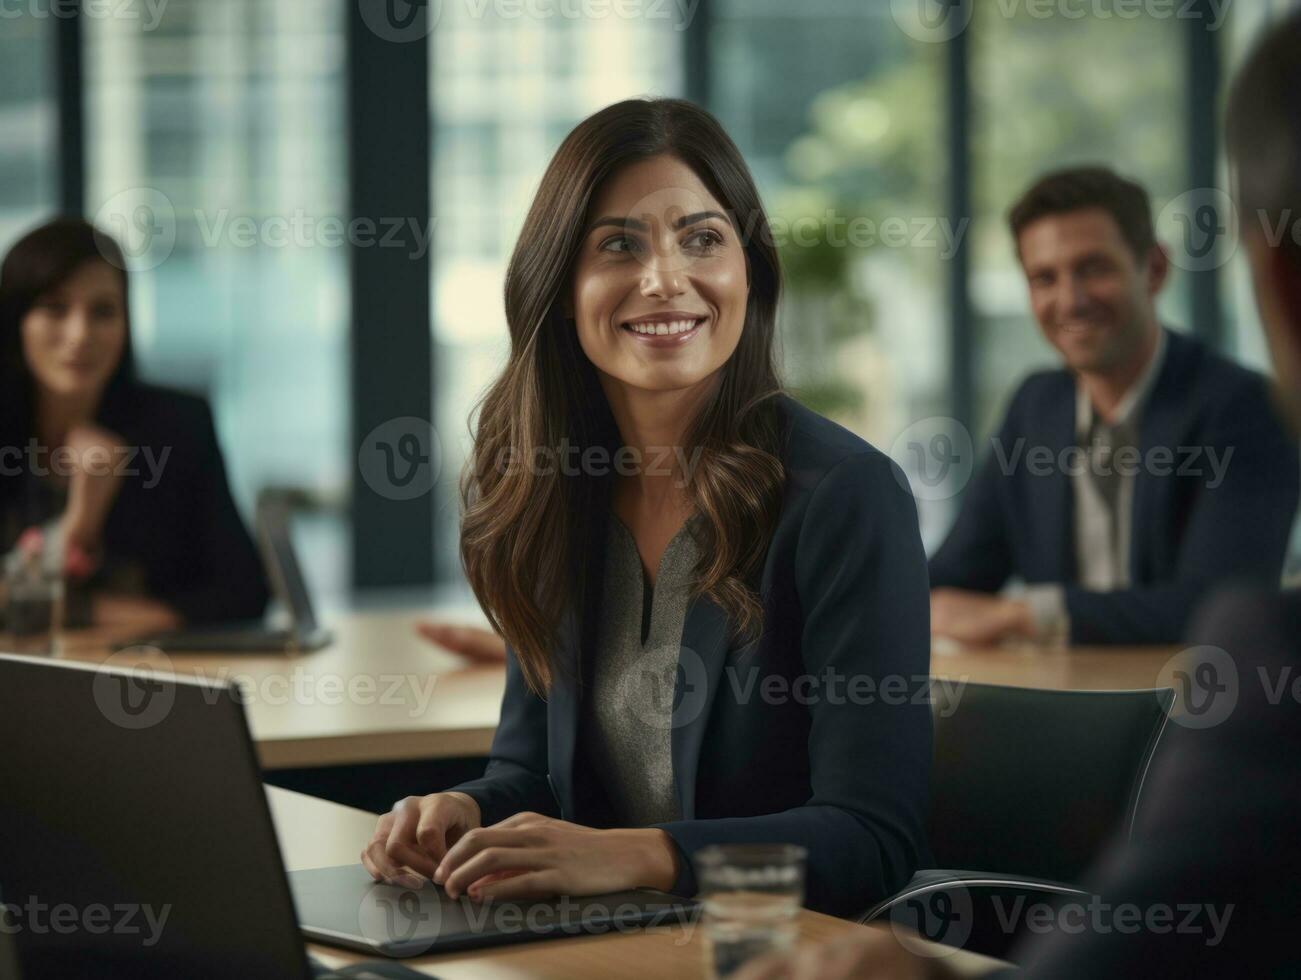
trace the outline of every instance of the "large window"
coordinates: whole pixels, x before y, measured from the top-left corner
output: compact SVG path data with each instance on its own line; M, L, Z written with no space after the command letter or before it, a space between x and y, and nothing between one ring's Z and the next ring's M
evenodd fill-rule
M1006 210L1038 174L1057 167L1085 163L1104 163L1148 187L1156 214L1188 188L1183 89L1188 26L1183 21L1135 10L1132 16L1063 16L1068 6L1019 5L1010 17L999 4L977 4L971 30L974 219L971 291L975 314L976 433L988 433L998 421L1008 397L1029 370L1058 363L1054 352L1043 339L1029 312L1026 287L1005 222ZM1158 306L1165 323L1187 327L1186 288L1177 265ZM1163 225L1157 234L1168 235L1172 229Z
M57 122L52 64L54 21L35 7L6 10L0 22L0 255L25 229L53 212L57 188L55 150Z
M788 288L780 320L785 381L806 405L833 418L887 451L910 425L947 413L948 359L945 276L963 229L951 222L944 209L943 47L911 38L893 19L888 5L853 3L799 4L726 0L715 5L712 107L738 144L756 176L779 241ZM923 530L930 537L947 522L948 501L920 501Z
M264 3L259 0L170 0L155 25L142 18L85 18L88 214L122 238L130 256L134 339L145 376L207 395L213 407L234 490L247 518L259 490L277 485L304 488L327 500L342 500L349 482L347 360L347 251L340 229L345 197L342 5L328 0ZM305 537L309 568L321 590L335 592L346 585L346 537L336 523Z
M435 416L444 454L436 501L436 540L447 543L438 556L440 575L456 576L459 511L456 482L469 447L467 422L475 402L503 366L509 347L502 297L506 262L546 164L572 126L599 108L630 96L681 95L683 28L673 5L631 5L641 16L621 17L615 4L608 17L568 17L566 5L535 5L532 9L547 16L532 16L528 5L506 17L490 5L444 4L432 41L431 90L434 221L433 288Z

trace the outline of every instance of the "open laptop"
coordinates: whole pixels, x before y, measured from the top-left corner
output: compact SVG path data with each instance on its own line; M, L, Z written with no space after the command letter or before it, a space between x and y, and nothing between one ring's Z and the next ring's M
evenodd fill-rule
M309 964L300 930L320 941L397 956L691 919L695 905L651 890L550 902L471 904L465 898L453 902L432 883L417 892L373 882L360 864L286 875L238 690L228 682L0 653L0 901L12 921L3 931L12 941L24 980L78 976L150 978L318 978L324 969ZM368 964L371 976L415 976L397 963ZM342 970L326 976L367 976Z
M304 576L292 543L288 508L279 502L259 506L257 523L259 547L273 592L287 609L290 619L289 628L271 628L261 621L227 624L175 631L139 637L116 645L117 649L139 646L151 646L169 653L220 651L241 653L311 651L328 646L333 640L332 634L318 624Z

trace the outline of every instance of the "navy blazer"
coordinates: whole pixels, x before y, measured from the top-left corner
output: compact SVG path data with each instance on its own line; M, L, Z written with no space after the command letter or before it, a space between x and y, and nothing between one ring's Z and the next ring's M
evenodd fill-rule
M1265 379L1185 336L1167 330L1165 359L1141 412L1139 436L1141 459L1154 461L1135 475L1128 588L1103 593L1077 587L1072 478L1056 461L1075 444L1075 377L1065 369L1038 373L1027 379L1016 393L988 454L970 487L954 527L929 564L932 585L996 592L1014 575L1030 583L1063 583L1073 644L1177 643L1186 632L1189 617L1208 588L1238 580L1277 588L1298 499L1299 452L1273 410ZM1208 450L1214 451L1224 474L1218 483ZM1054 462L1044 466L1045 446Z
M679 848L681 872L672 891L689 896L697 891L691 855L712 843L774 842L799 844L808 849L806 905L840 916L856 914L900 888L929 857L923 836L932 742L926 684L929 668L929 606L927 572L913 499L901 472L890 459L858 437L782 395L778 403L786 429L784 498L757 582L765 614L762 636L743 644L728 641L726 614L709 599L692 600L686 614L673 701L671 753L681 819L661 826ZM529 692L511 650L501 717L484 777L454 788L477 799L485 826L525 810L594 826L611 825L601 775L582 749L585 678L590 678L590 655L574 670L578 647L592 644L593 607L567 616L560 630L555 678L545 700ZM603 554L593 554L594 567L603 568Z
M264 613L270 592L259 554L233 502L211 413L204 399L155 385L137 384L96 421L120 436L132 455L113 460L125 473L102 532L105 563L131 565L142 573L145 593L175 608L189 624L256 619ZM33 478L17 478L0 497L0 523L20 528L47 518L35 505ZM92 589L103 584L103 573L89 582Z

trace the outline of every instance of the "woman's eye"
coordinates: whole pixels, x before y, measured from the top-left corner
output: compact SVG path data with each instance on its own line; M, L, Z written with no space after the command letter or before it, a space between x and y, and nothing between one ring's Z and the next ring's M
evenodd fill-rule
M620 235L608 239L603 242L600 247L601 251L622 252L627 252L635 249L636 245L634 240L624 235ZM621 245L625 247L614 247Z
M684 243L686 247L704 251L712 250L723 244L723 238L719 233L710 229L704 229L689 236Z
M108 304L95 306L92 311L93 316L99 320L109 320L117 317L118 311L116 307Z

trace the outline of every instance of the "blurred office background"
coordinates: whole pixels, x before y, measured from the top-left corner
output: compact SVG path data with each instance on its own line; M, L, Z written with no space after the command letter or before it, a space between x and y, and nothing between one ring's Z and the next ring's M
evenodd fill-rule
M343 602L377 587L423 588L457 582L457 476L468 445L468 416L507 350L500 291L507 257L544 165L567 131L582 117L617 99L646 94L689 96L718 115L750 163L772 217L786 230L787 297L781 336L787 381L802 399L888 450L907 432L961 424L979 446L1021 375L1053 360L1029 316L1023 283L1003 222L1007 205L1038 171L1072 162L1107 161L1151 189L1161 235L1176 254L1176 274L1162 301L1165 319L1260 367L1265 357L1241 257L1223 234L1209 255L1193 239L1225 218L1212 189L1228 187L1218 132L1225 84L1254 34L1293 0L1148 0L1144 3L897 0L429 0L112 0L0 0L0 249L56 211L81 212L129 240L135 346L146 377L206 394L214 407L237 498L247 514L266 488L303 490L307 505L296 527L311 581L327 600ZM378 424L407 416L432 420L439 463L432 491L405 500L376 489L358 458ZM941 490L922 497L923 536L932 547L951 520L957 497ZM847 242L852 222L872 241Z

